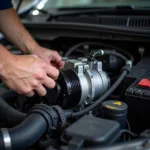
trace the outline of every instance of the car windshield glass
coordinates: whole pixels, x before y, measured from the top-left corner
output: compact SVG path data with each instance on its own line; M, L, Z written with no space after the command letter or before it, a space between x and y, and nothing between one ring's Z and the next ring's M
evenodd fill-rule
M150 0L41 0L39 4L37 5L37 9L43 9L47 10L45 9L56 8L65 8L67 7L72 8L70 7L76 8L76 7L78 8L83 7L81 8L86 7L84 8L88 7L88 8L91 7L91 8L94 7L113 7L121 5L126 5L124 6L130 5L134 7L150 7Z

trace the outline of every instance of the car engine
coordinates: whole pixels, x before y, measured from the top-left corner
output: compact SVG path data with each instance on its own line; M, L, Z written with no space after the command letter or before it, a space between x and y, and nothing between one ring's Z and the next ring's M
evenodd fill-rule
M0 115L0 125L1 129L0 134L0 149L4 150L78 150L82 149L89 150L102 150L141 149L149 146L149 141L150 133L149 129L150 125L148 114L150 114L149 104L150 92L150 57L139 58L134 56L134 53L132 53L116 46L104 44L97 42L90 41L86 42L81 42L74 44L66 52L58 51L62 55L65 62L65 66L60 72L55 88L51 89L46 88L47 90L47 95L43 97L36 94L32 97L27 97L10 90L1 82ZM22 55L18 50L13 52L18 55ZM10 50L13 48L9 44Z

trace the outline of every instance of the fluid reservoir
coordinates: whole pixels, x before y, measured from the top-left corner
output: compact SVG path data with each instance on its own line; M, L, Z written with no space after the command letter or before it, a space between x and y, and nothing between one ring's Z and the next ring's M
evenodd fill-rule
M106 101L102 103L102 116L103 118L117 121L120 123L122 129L125 128L126 121L127 115L127 113L128 107L126 103L120 101L110 100L108 101Z

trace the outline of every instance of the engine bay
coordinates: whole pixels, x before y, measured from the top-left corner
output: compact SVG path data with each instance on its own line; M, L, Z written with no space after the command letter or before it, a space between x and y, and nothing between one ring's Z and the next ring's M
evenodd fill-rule
M150 72L149 43L148 38L144 37L140 40L138 36L132 37L124 35L116 36L109 33L101 34L103 33L91 34L83 30L79 35L80 30L74 29L67 29L60 33L61 29L53 30L49 37L45 26L41 31L39 25L36 29L28 24L25 25L35 38L42 46L52 49L57 49L62 56L66 66L61 70L54 89L47 89L47 95L43 97L36 95L30 98L23 95L19 95L13 91L10 90L1 83L1 90L0 113L0 125L1 129L0 138L0 149L24 150L71 150L75 149L78 150L82 149L89 150L102 150L145 149L150 147L149 143L150 133L149 129L150 125L149 117L150 111L149 107L150 89ZM7 47L15 53L20 53L14 47L6 42L4 42ZM74 37L69 35L74 33ZM97 39L100 35L101 39ZM58 31L60 35L58 37Z

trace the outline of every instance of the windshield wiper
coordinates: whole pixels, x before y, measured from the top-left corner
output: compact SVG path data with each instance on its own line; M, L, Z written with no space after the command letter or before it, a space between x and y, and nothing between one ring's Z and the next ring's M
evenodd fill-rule
M131 12L135 11L133 12L142 11L150 11L150 10L148 7L147 9L142 7L135 7L131 5L117 5L119 6L111 7L99 7L89 8L85 7L81 8L82 7L76 8L77 7L71 8L59 8L57 12L56 10L55 13L51 11L49 11L49 19L52 19L63 16L68 16L83 15L99 14L103 14L105 12L109 13L110 12Z
M73 8L63 8L57 9L59 10L55 13L51 15L54 17L60 16L73 15L81 15L95 13L100 13L105 11L109 11L124 10L132 10L135 8L131 6L117 6L115 7L99 7L89 8L85 7L81 8L83 7L75 8L77 7Z

